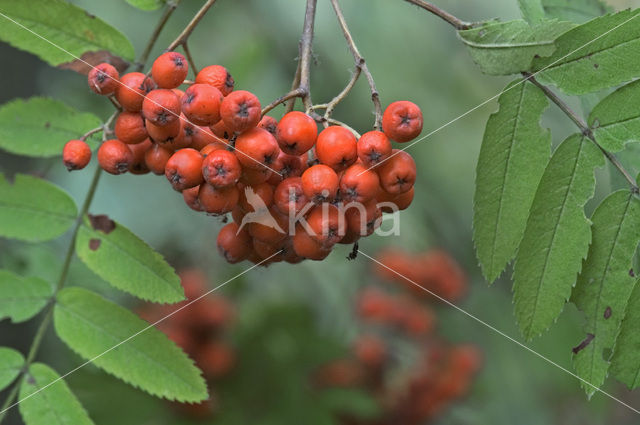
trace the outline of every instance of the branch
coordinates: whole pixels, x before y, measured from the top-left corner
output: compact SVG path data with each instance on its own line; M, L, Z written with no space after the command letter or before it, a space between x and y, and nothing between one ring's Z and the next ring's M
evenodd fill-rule
M275 100L266 106L262 109L261 116L263 116L269 112L279 105L288 101L289 100L304 96L305 92L301 88L297 88L292 90L286 94Z
M171 43L167 49L167 51L171 51L175 50L179 46L184 46L188 39L191 34L200 21L215 2L217 0L207 0L205 4L201 7L184 29L180 35Z
M148 59L150 53L162 30L169 19L177 7L181 0L174 0L172 1L168 1L166 7L149 40L143 52L137 62L135 70L139 72L144 68Z
M422 0L404 0L407 2L422 8L439 17L451 25L458 30L464 30L473 28L474 25L471 23L463 21L451 14L426 1Z
M338 0L330 0L346 41L354 59L356 67L356 76L360 74L357 72L358 68L365 76L368 82L371 93L371 99L374 105L375 111L374 129L379 130L381 126L382 111L378 92L373 77L368 68L365 60L359 52L348 27L342 11L338 3Z
M312 57L312 46L314 31L314 25L317 0L307 0L303 30L300 43L300 54L299 58L300 76L300 80L298 88L304 91L302 98L305 109L309 111L312 105L310 90L310 68Z
M185 41L182 45L186 58L188 62L191 67L194 77L198 74L198 70L196 66L190 51L188 47L188 43Z
M523 74L524 78L529 81L541 89L548 98L559 107L559 109L567 115L576 125L584 136L588 138L596 145L615 168L619 171L629 184L632 192L636 194L640 193L640 189L635 180L619 161L615 155L605 150L596 140L592 131L579 115L574 111L561 99L551 90L546 86L537 81L533 75L524 71Z
M296 71L293 82L292 81L291 91L292 91L298 87L300 83L300 76L301 72L300 63L299 61L297 67ZM291 112L294 109L297 97L292 97L288 103L285 108L285 113Z

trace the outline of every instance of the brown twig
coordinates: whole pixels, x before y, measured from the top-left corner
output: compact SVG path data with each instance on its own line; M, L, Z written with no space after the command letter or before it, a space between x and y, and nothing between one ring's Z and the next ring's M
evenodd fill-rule
M188 47L188 43L185 41L182 45L183 50L185 54L187 60L192 70L194 76L198 74L198 70L196 66L190 51Z
M298 63L294 77L294 79L292 83L291 90L292 91L298 87L300 83L300 76L301 72L300 63L298 60ZM294 109L297 97L294 97L290 99L285 108L285 113L291 112Z
M453 15L426 1L422 0L404 0L407 2L422 8L439 17L454 27L458 30L463 30L470 29L474 27L473 23L466 22L461 20Z
M302 99L305 110L309 111L312 105L310 89L310 69L312 58L312 47L317 0L307 0L302 34L300 42L299 67L300 67L300 79L298 88L304 92Z
M140 57L136 62L135 70L139 72L143 69L147 61L151 51L160 34L170 17L173 13L177 7L181 0L167 1L166 7L151 36L143 52Z
M336 106L347 96L354 86L362 72L362 67L356 66L355 70L351 78L345 88L329 102L325 106L325 112L324 116L328 119L330 118Z
M375 111L374 129L379 130L381 125L382 110L378 92L372 75L368 68L364 58L360 53L355 43L348 27L342 11L338 2L338 0L330 0L346 41L349 48L355 61L356 69L359 68L366 78L371 92L371 99L374 105Z
M550 89L546 86L542 84L531 74L527 72L522 72L524 77L543 91L545 95L565 113L576 125L584 136L588 138L596 145L615 168L619 171L629 184L632 192L636 194L640 193L640 189L635 180L619 161L615 155L607 151L598 143L593 134L592 130L583 119Z
M297 88L275 100L266 106L262 109L261 116L263 116L272 110L279 105L293 99L303 96L305 92L301 88Z
M187 42L189 37L196 27L200 21L215 2L217 0L207 0L205 4L201 7L184 29L178 37L168 46L167 51L174 51L177 47L182 46Z
M79 140L86 141L86 139L95 134L103 131L105 127L102 125L100 126L95 128L88 131L84 134L81 136Z

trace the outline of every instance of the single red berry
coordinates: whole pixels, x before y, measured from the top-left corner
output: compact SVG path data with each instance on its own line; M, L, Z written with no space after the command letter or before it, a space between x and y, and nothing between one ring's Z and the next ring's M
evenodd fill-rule
M148 135L144 120L140 113L134 112L121 112L116 120L114 129L117 139L127 144L134 144L139 143L146 139Z
M332 168L337 172L344 170L354 163L357 159L357 139L350 130L340 126L330 126L322 131L318 136L315 149L317 158L322 163Z
M208 154L202 163L202 171L205 181L217 188L225 187L236 184L240 177L242 170L241 166L234 153L223 149L219 149Z
M148 174L151 170L147 167L145 159L146 152L153 146L152 142L148 138L143 141L136 144L128 145L132 153L133 157L132 161L129 166L129 172L136 175Z
M200 150L206 146L213 143L217 142L225 146L229 146L221 142L220 138L216 136L210 128L205 126L194 126L188 127L191 125L185 122L184 127L185 135L190 136L191 142L191 147L195 149ZM225 143L228 143L227 140L224 140Z
M157 89L151 91L144 99L142 107L142 113L145 119L159 126L167 125L179 119L181 111L181 103L179 98L172 90L166 89Z
M212 126L210 126L210 128L214 135L220 138L224 139L229 140L233 135L232 131L228 129L223 120L222 119Z
M371 235L382 223L382 210L378 207L376 199L373 199L366 202L352 204L347 207L345 213L345 219L347 227L347 233L359 237Z
M210 85L204 84L193 84L187 89L182 97L182 111L185 115L193 124L206 126L213 125L220 120L220 104L224 98L221 92L216 88Z
M302 187L305 194L308 199L318 204L332 201L336 196L339 185L339 180L338 176L334 170L328 166L323 164L317 164L307 169L302 175Z
M392 213L392 212L404 210L409 207L413 200L414 196L414 191L415 187L412 187L409 191L395 195L387 193L384 189L380 188L376 196L376 200L381 204L382 211L385 212ZM389 203L393 205L386 204L384 203Z
M239 90L231 93L225 97L221 104L220 111L221 117L225 125L231 132L240 133L244 132L256 126L260 120L261 114L261 105L257 97L252 93L243 90Z
M318 131L316 121L305 113L298 111L293 111L284 115L276 127L276 138L280 147L284 153L291 155L300 155L306 152L313 147L318 136Z
M378 174L374 171L369 169L360 163L356 163L345 170L340 179L340 192L342 199L345 203L353 202L362 203L374 199L380 187Z
M393 149L391 156L385 161L378 165L375 169L379 175L381 187L390 194L397 195L409 191L414 185L416 178L416 165L414 160L407 152Z
M273 173L270 169L265 167L257 168L249 168L243 166L242 174L240 178L240 182L247 185L256 185L262 183L267 182L273 174ZM236 153L236 156L239 158L243 155Z
M155 60L152 66L152 76L158 87L166 89L172 89L181 85L186 77L188 72L188 64L186 58L180 53L171 51L162 54Z
M272 206L274 199L274 187L265 182L251 186L245 186L241 191L239 204L244 212L254 212L256 207L264 207L268 208ZM256 198L259 197L260 201ZM257 205L260 203L261 201L261 205Z
M229 263L234 264L246 260L250 254L252 244L251 237L246 229L240 229L238 224L231 222L222 227L217 237L217 247L219 252Z
M220 142L214 142L204 146L201 150L200 148L200 152L205 159L210 153L211 153L217 150L226 150L228 146Z
M420 108L415 104L409 101L397 101L390 104L384 111L382 119L382 125L384 133L391 139L401 143L407 142L418 136L422 130L423 124L423 117Z
M225 96L229 95L234 90L234 79L225 67L218 65L211 65L204 68L197 74L195 82L199 84L208 84L218 89Z
M297 224L294 236L292 237L293 251L299 256L308 259L318 261L324 260L331 252L331 248L324 247L316 240L310 236L300 224Z
M127 145L116 139L104 141L98 150L98 164L108 173L116 175L125 173L128 169L133 160L133 154Z
M243 167L256 169L265 168L270 168L273 163L277 158L280 151L276 140L268 131L258 128L253 128L241 134L237 137L235 146L236 150L236 155Z
M377 337L364 335L358 338L354 345L354 353L356 358L364 365L371 368L380 368L387 359L387 350L384 342Z
M261 211L261 218L264 218L265 220L254 221L248 224L247 229L253 238L274 245L286 239L289 226L289 219L283 215L273 206L266 211ZM273 221L269 219L273 217Z
M273 135L275 136L276 134L276 128L278 124L278 121L274 118L266 115L261 118L257 126L268 131Z
M201 154L196 150L189 148L185 148L175 152L168 161L165 167L165 175L176 191L182 191L188 188L200 185L203 181L202 170L202 165L203 159Z
M145 120L146 129L150 138L156 143L163 146L169 146L173 141L179 137L182 126L181 120L176 120L165 125L159 126L148 120Z
M289 177L299 177L308 168L307 161L308 155L304 154L300 156L287 154L283 152L279 152L279 153L271 168L281 174L273 174L280 179L276 182L278 183L283 179Z
M392 145L388 137L383 132L377 131L370 131L361 136L357 143L357 152L359 158L367 168L373 166L389 157L392 151Z
M110 64L106 63L102 63L92 68L88 74L88 83L91 90L100 95L110 95L114 93L119 84L119 74L116 68Z
M85 141L79 140L71 140L66 143L63 149L63 162L68 171L79 170L85 168L90 161L92 154L90 147Z
M165 174L165 167L169 159L173 155L173 151L157 144L155 144L145 152L145 163L147 167L152 172L157 175L161 175Z
M183 198L188 207L195 211L200 212L204 210L201 204L200 204L198 196L199 192L199 186L195 186L190 188L189 188L182 191Z
M121 78L115 93L116 98L125 111L134 112L139 112L141 111L144 98L147 94L156 88L156 86L152 79L148 77L144 74L139 72L133 72L123 75Z
M299 177L289 177L279 183L274 192L274 206L283 214L293 216L304 208L307 204L309 202L303 191L302 184L302 179Z
M239 189L235 186L230 186L222 188L217 188L205 182L200 185L198 197L200 203L202 207L207 213L217 215L225 214L233 210L237 206L239 198Z
M310 212L306 219L310 230L309 235L325 248L330 248L335 244L340 241L345 234L346 228L345 221L337 207L327 203L315 206Z

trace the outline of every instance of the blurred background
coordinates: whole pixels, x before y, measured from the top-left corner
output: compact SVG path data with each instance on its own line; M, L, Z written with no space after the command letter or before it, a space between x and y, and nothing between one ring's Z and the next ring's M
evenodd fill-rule
M281 263L247 273L217 291L232 312L221 336L231 351L225 373L210 382L214 398L208 408L188 409L160 401L121 383L91 365L68 377L69 384L97 424L187 424L196 421L219 424L298 424L360 423L357 418L375 418L381 409L380 388L360 376L353 383L317 382L328 366L343 358L354 370L354 344L366 333L383 340L390 369L386 371L386 391L399 395L409 379L422 373L418 365L425 347L437 354L437 347L475 346L482 357L480 369L447 405L428 417L431 424L640 424L634 413L599 393L589 401L573 377L447 305L433 299L416 298L432 316L435 328L428 336L408 337L391 327L367 322L358 307L363 291L372 287L398 298L410 293L376 270L365 256L347 262L350 246L340 246L326 261L292 265ZM466 296L455 299L456 305L520 341L512 313L510 269L490 288L483 279L476 262L471 235L474 170L486 120L497 107L494 100L409 149L418 165L415 202L401 214L400 236L366 238L359 248L372 257L385 252L404 252L413 262L437 248L455 260L465 275ZM342 0L343 11L360 50L374 76L384 106L395 100L410 100L421 106L425 118L424 135L495 95L511 80L481 75L447 23L399 0ZM189 44L198 67L216 63L228 67L238 88L253 91L265 105L288 91L294 73L305 2L301 0L218 0L192 36ZM198 285L213 288L244 270L248 264L230 266L216 253L215 238L222 222L186 209L181 195L171 190L163 177L104 174L90 212L105 214L128 227L164 255L178 271L193 273ZM50 96L105 118L112 112L110 103L89 91L84 76L50 67L30 55L0 43L0 54L5 65L0 69L0 102L37 95ZM344 87L354 66L328 1L318 0L311 89L315 103L327 102ZM28 275L57 276L67 238L40 246L0 240L0 266ZM72 0L122 31L141 52L162 11L142 12L122 1ZM68 173L59 159L35 160L0 153L0 167L7 176L17 172L44 175L82 202L93 171ZM569 305L551 331L531 343L531 348L571 371L571 348L581 341L581 315ZM467 21L519 18L516 0L465 1L439 0L438 5ZM364 79L333 114L362 133L371 129L373 109ZM149 308L114 290L75 260L69 284L87 286L140 312ZM40 355L62 375L82 361L51 334L47 338ZM202 2L183 0L156 44L155 56L174 39ZM38 319L16 326L0 321L0 344L27 350ZM551 106L542 124L552 129L556 145L576 129ZM633 406L640 406L640 395L611 382L604 389ZM619 182L605 169L599 171L598 199ZM638 172L638 150L630 148L620 155L628 167ZM615 9L640 6L639 0L607 0ZM573 105L588 112L593 96ZM7 423L20 424L16 409ZM269 114L280 119L282 107Z

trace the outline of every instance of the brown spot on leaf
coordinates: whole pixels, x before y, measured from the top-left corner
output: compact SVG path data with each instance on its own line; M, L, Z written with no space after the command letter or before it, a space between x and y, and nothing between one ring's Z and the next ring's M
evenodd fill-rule
M107 234L114 230L116 226L114 221L110 219L107 215L93 215L89 214L90 223L93 228L98 231L102 231L103 233Z
M44 127L48 129L49 127L50 129L51 124L50 122L46 122L44 125Z
M100 246L101 242L101 240L97 239L90 239L89 244L89 248L93 251L97 250Z
M92 51L86 52L81 56L80 60L77 59L70 62L63 63L57 66L59 69L68 69L84 75L87 75L92 68L97 65L104 62L109 63L115 67L119 73L123 72L129 67L129 63L125 60L105 50L101 50L99 51Z
M611 317L612 311L611 307L609 306L607 306L604 312L604 317L605 319L609 319Z
M633 269L632 267L629 271L629 276L631 277L635 277L635 274Z
M595 69L598 69L599 68L599 64L595 63L593 64L595 65L593 65Z
M591 333L588 333L585 339L577 346L572 349L573 353L576 354L588 346L595 337L595 335Z

